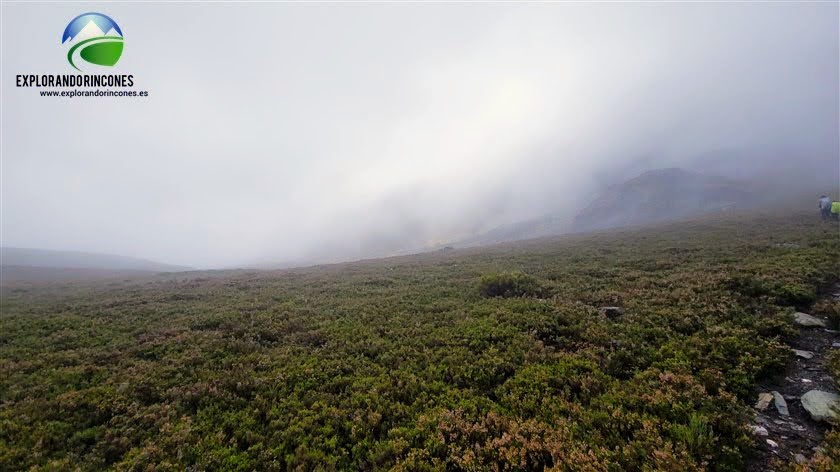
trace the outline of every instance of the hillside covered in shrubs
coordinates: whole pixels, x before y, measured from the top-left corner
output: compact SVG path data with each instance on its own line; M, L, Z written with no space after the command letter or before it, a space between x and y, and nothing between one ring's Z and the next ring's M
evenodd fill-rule
M719 176L702 174L678 168L667 168L648 171L638 176L607 188L575 217L575 227L580 230L625 226L685 218L693 215L712 214L735 210L742 210L755 206L762 200L751 189L755 184L737 181Z
M274 272L195 273L59 286L4 288L0 310L0 470L528 470L641 471L742 470L756 442L746 428L757 381L780 372L793 355L785 342L796 333L791 314L816 302L821 290L840 279L838 227L805 213L708 218L644 229L580 235L482 248ZM836 450L827 445L822 467L837 467ZM619 315L607 317L601 308L617 306Z

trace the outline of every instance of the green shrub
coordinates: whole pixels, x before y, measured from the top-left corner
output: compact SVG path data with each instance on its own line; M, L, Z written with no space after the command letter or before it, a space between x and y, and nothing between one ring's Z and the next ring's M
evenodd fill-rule
M828 317L830 328L836 330L840 329L840 301L832 300L822 300L815 304L812 310L813 314Z
M488 297L509 297L538 296L543 294L544 290L539 281L534 277L517 271L492 274L482 276L479 285L479 290L482 295Z
M671 433L677 441L683 443L692 454L703 459L712 455L712 450L715 445L716 439L711 428L705 418L696 414L692 414L689 420L688 424L676 424L671 426Z
M774 284L771 290L771 295L775 297L777 304L785 306L804 306L813 303L817 297L815 292L812 288L804 286L800 284Z
M840 431L836 430L832 430L827 432L821 447L813 457L805 463L799 464L792 464L791 470L795 472L836 472L840 466Z
M826 358L826 366L831 376L834 380L835 386L840 387L840 350L832 349Z
M743 275L738 275L736 276L731 276L723 282L723 286L728 289L749 297L755 297L770 295L770 289L763 281L751 276Z
M795 284L766 280L749 275L738 275L730 277L724 281L723 286L728 289L747 297L772 297L778 305L785 306L803 306L812 303L816 300L816 293L811 287L807 287L802 284Z

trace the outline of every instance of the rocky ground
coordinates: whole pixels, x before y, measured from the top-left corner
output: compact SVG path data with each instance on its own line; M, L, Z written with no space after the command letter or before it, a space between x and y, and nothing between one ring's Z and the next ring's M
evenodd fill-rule
M785 375L759 386L756 401L754 422L749 426L758 443L758 455L746 470L753 471L772 471L774 462L805 462L817 451L828 427L825 417L831 415L829 404L837 401L835 384L827 371L825 358L831 350L840 348L840 332L827 329L825 320L802 313L797 313L796 322L800 327L800 334L791 344L796 360L790 364ZM837 284L828 296L840 301L840 284Z

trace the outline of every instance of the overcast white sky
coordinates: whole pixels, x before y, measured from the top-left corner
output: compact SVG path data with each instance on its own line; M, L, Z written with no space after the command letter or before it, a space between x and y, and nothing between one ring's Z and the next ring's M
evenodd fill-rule
M571 216L607 181L649 167L675 165L741 176L795 167L801 172L838 176L838 3L375 4L2 4L2 245L105 252L202 267L219 267L259 261L301 260L314 257L347 258L381 254L454 240L502 224L547 214ZM60 37L70 19L89 10L108 14L122 27L126 48L113 73L134 74L137 90L149 90L148 99L86 98L41 98L35 89L15 88L15 74L71 74Z

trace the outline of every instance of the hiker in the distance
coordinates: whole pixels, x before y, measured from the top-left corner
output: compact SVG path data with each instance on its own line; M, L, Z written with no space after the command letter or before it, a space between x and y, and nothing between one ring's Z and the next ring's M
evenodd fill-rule
M831 217L834 221L840 221L840 201L835 201L833 202L832 202L830 207Z
M831 210L832 202L830 198L826 195L822 195L818 201L819 207L821 214L823 220L828 220L831 215Z

